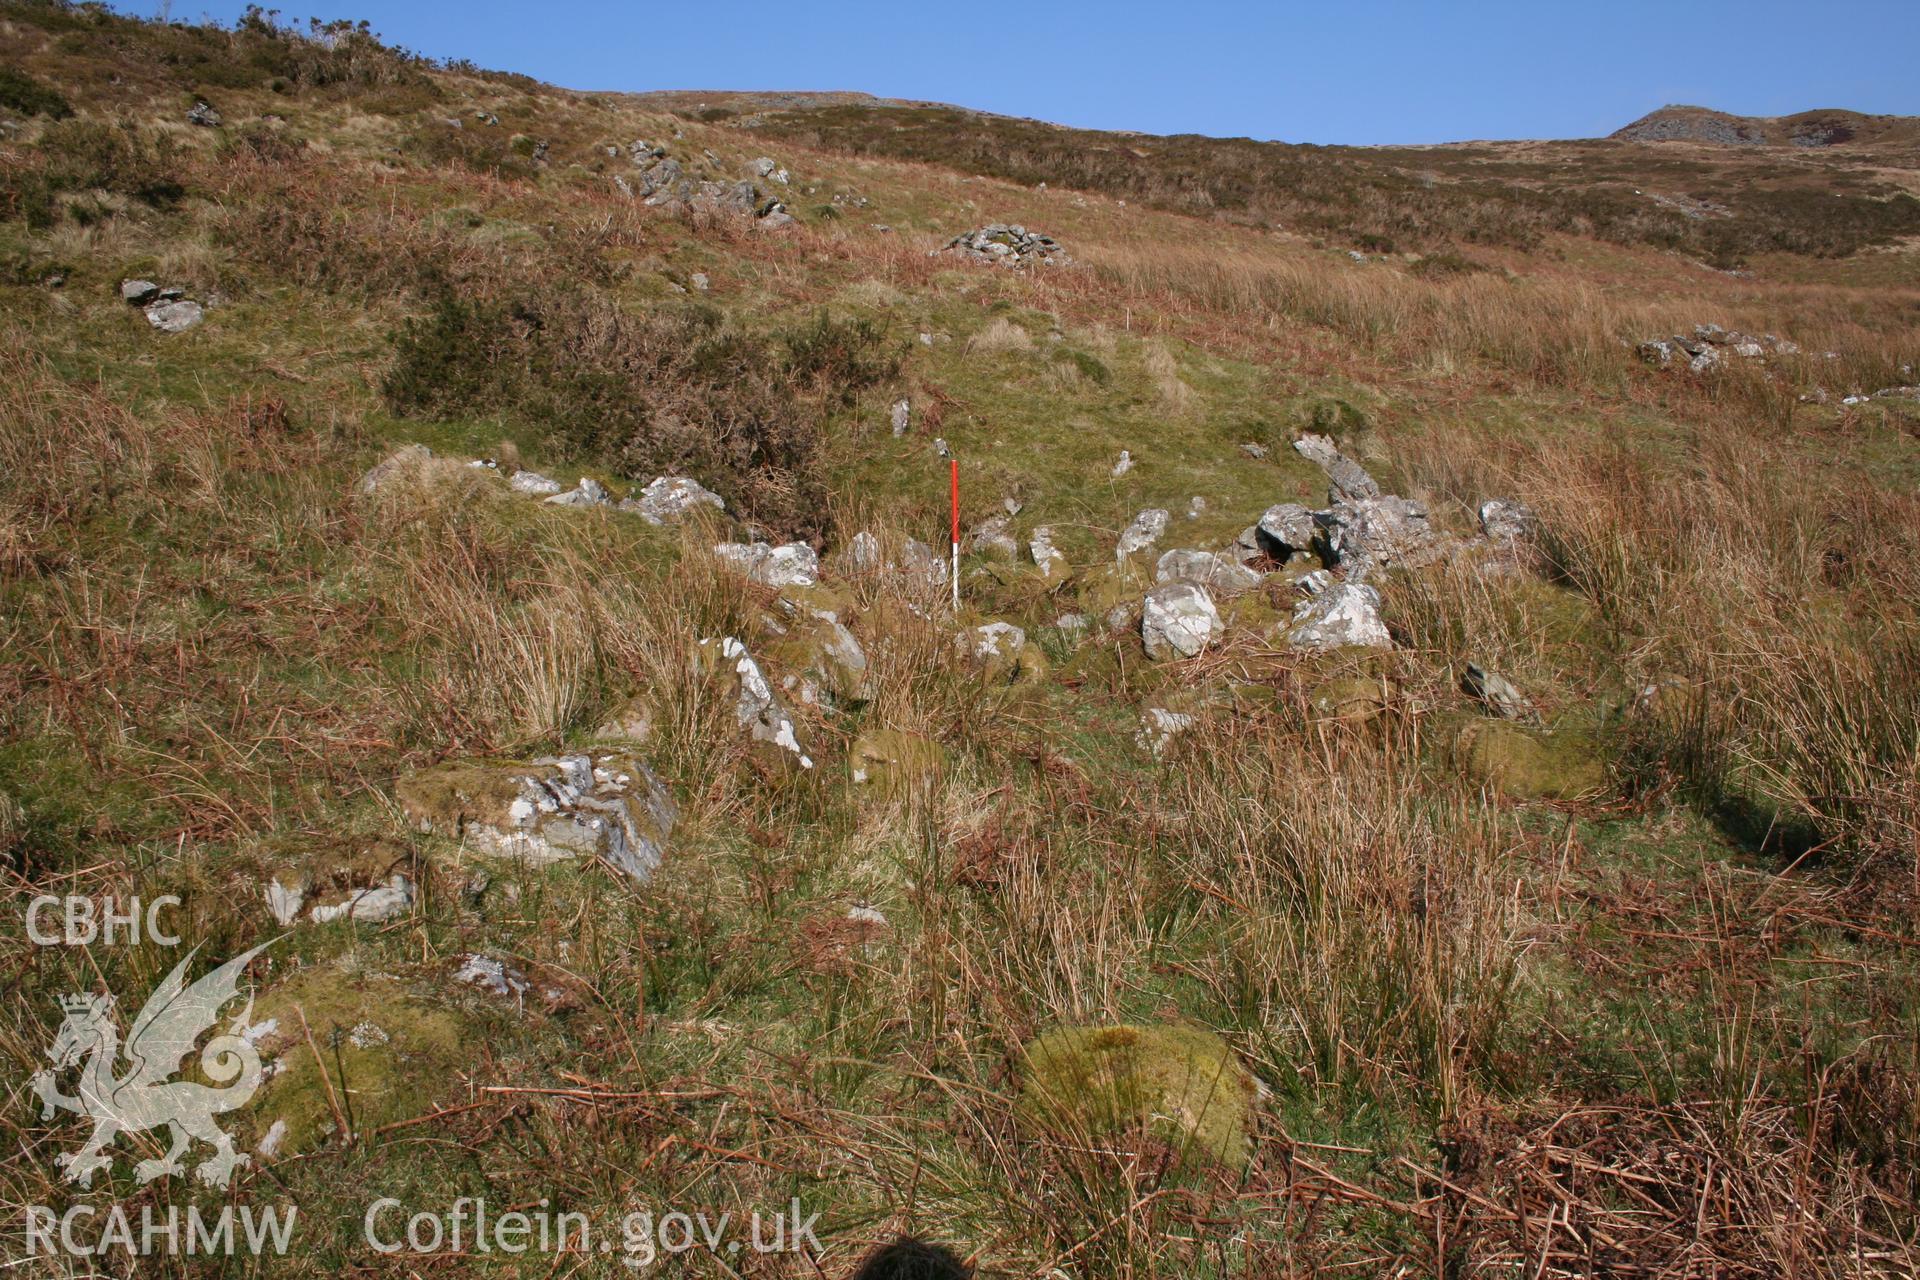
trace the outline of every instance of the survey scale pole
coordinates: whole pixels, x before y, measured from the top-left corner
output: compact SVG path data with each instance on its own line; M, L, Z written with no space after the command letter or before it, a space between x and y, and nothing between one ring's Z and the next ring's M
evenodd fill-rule
M959 467L957 458L950 458L950 503L951 513L950 532L952 597L954 613L957 617L960 609L960 528Z

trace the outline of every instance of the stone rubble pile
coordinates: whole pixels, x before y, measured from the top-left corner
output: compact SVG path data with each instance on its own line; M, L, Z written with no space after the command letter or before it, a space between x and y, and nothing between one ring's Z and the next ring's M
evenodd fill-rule
M629 144L626 152L637 173L631 176L614 175L614 186L624 194L641 200L650 207L752 218L758 230L779 230L794 225L795 220L782 202L763 191L754 179L763 179L785 187L792 177L769 158L761 157L748 166L754 177L728 180L717 176L718 158L707 152L696 164L697 172L691 173L682 161L669 155L664 146L638 138ZM618 155L618 147L609 147L610 154Z
M166 333L180 333L197 326L205 316L202 303L185 298L184 290L176 287L163 287L143 279L126 279L119 285L119 293L124 302L141 310L152 327Z
M1714 324L1697 325L1692 335L1676 335L1644 341L1636 349L1643 360L1663 369L1682 362L1689 372L1697 374L1713 370L1729 359L1757 360L1772 356L1796 355L1801 351L1797 344L1770 334L1756 336L1728 330Z
M995 223L955 236L940 252L960 257L972 262L1018 268L1036 265L1070 265L1072 260L1052 237L1032 232L1020 225Z

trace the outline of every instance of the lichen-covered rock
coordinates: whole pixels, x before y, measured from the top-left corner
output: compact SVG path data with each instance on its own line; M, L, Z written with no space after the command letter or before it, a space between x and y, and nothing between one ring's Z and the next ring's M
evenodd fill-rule
M1011 517L1005 514L996 514L974 526L967 535L966 546L972 553L986 555L1009 561L1015 560L1019 553L1019 544L1010 532Z
M854 534L845 548L832 558L836 568L842 576L855 576L875 572L886 566L879 538L870 532L862 530Z
M1331 439L1323 435L1307 434L1294 441L1294 448L1301 456L1320 466L1327 475L1330 486L1330 502L1355 502L1382 497L1381 487L1362 466L1339 451Z
M1514 544L1531 540L1537 528L1537 518L1532 508L1523 503L1506 499L1491 499L1481 504L1478 514L1481 531L1487 538L1497 543Z
M897 729L867 729L855 740L849 752L849 778L854 785L871 787L888 792L918 790L938 781L947 766L947 753L940 744L921 735Z
M1189 582L1176 581L1159 585L1147 593L1142 606L1141 634L1149 657L1159 660L1195 657L1217 638L1223 629L1219 613L1206 589Z
M1198 1028L1122 1025L1059 1029L1040 1036L1024 1049L1020 1100L1025 1117L1061 1141L1083 1146L1104 1137L1144 1134L1173 1148L1179 1164L1189 1168L1214 1164L1237 1170L1248 1159L1261 1088L1223 1039Z
M775 760L806 770L814 768L814 760L800 742L797 725L760 663L752 657L745 644L736 637L700 641L703 652L714 656L735 679L735 717L754 741L763 745Z
M657 526L679 523L692 513L704 508L717 512L725 512L725 502L718 496L691 478L660 476L649 482L637 496L621 500L620 509L633 512L649 523Z
M991 224L953 237L942 251L974 262L1017 268L1032 265L1066 265L1070 260L1063 249L1052 237L1032 232L1019 224Z
M1043 526L1033 530L1029 545L1030 554L1042 577L1050 579L1066 575L1067 570L1066 556L1053 544L1051 529Z
M469 953L460 957L452 975L455 982L473 986L495 997L518 1000L531 989L524 973L516 967L498 958L478 953Z
M1317 530L1314 514L1302 505L1294 503L1280 503L1267 508L1254 528L1257 549L1283 563L1294 556L1312 550Z
M1024 629L1012 623L998 620L966 629L956 637L956 644L967 661L982 672L990 683L1007 679L1016 674L1020 656L1027 647L1027 637Z
M1156 564L1156 582L1187 582L1203 587L1212 595L1219 598L1231 598L1258 587L1262 580L1262 575L1227 557L1203 550L1175 549L1164 553Z
M363 923L380 923L410 912L415 898L414 865L409 849L390 839L356 840L350 837L321 841L289 836L269 838L261 851L264 868L263 896L277 924L284 928L301 922L324 923L343 919Z
M1445 541L1431 528L1426 510L1418 503L1395 495L1334 504L1328 511L1316 514L1316 548L1327 565L1342 567L1350 580L1364 580L1377 570L1393 565L1412 567L1431 562L1445 551Z
M1573 800L1601 792L1608 782L1607 766L1591 736L1571 727L1557 732L1533 731L1504 720L1478 719L1465 723L1454 743L1454 760L1468 777L1517 800Z
M718 544L713 549L715 555L725 564L745 574L751 581L775 588L812 585L818 581L819 565L817 554L807 544L795 542L776 546L759 542Z
M482 854L522 859L538 865L596 856L643 884L661 861L678 812L664 784L642 760L622 751L521 761L461 761L445 763L402 778L395 790L405 813L420 829L459 840Z
M1380 597L1372 587L1352 582L1339 582L1296 606L1293 624L1286 638L1291 649L1311 651L1351 647L1387 648L1392 646L1391 636L1379 615Z
M548 504L569 507L591 507L612 505L611 493L598 481L590 477L582 477L575 489L549 496L544 499Z
M412 909L415 893L414 882L403 873L393 873L383 884L350 891L336 902L316 903L309 912L309 918L316 923L327 923L340 918L362 923L380 923L406 914Z
M802 609L786 626L786 633L771 643L769 654L778 667L788 672L789 689L798 693L805 702L818 703L823 694L844 706L860 702L871 696L867 655L858 640L831 609Z
M947 558L934 551L932 547L920 540L908 538L903 545L900 560L900 570L904 577L912 584L944 585L948 580L949 566Z
M1116 559L1123 561L1129 557L1152 548L1165 533L1170 521L1170 514L1166 509L1150 508L1138 513L1119 537L1115 548Z
M205 314L201 303L189 300L154 302L145 308L144 314L152 327L165 333L181 333L200 324Z
M1525 719L1534 712L1531 703L1520 690L1502 675L1470 662L1466 665L1462 678L1462 688L1495 714L1508 719Z
M559 482L543 474L528 470L518 470L509 478L509 487L513 492L526 495L542 497L560 494L562 487Z
M1175 738L1189 729L1197 720L1193 714L1152 705L1141 712L1140 727L1136 734L1136 742L1156 759L1163 755Z

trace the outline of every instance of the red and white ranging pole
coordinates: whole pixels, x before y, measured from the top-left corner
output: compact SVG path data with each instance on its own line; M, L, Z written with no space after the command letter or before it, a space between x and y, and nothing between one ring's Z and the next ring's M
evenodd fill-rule
M958 614L960 607L960 504L959 467L957 459L950 458L950 495L951 517L950 532L952 597L954 612Z

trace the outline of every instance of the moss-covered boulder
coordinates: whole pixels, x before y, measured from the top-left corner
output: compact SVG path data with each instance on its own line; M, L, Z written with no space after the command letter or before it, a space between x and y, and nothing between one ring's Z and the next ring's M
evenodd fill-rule
M731 684L734 715L761 758L777 767L804 771L813 769L815 761L801 741L798 723L774 684L769 672L738 637L728 636L700 641L694 653L694 673L717 676Z
M1531 730L1506 721L1476 720L1463 724L1453 744L1453 761L1468 777L1516 800L1573 800L1601 792L1609 782L1606 760L1592 734L1572 726L1553 732Z
M1145 593L1154 585L1153 576L1142 558L1134 558L1103 565L1082 574L1075 580L1073 589L1082 611L1096 618L1107 619L1117 611L1130 611L1136 617ZM1128 627L1132 624L1124 619L1117 623L1109 622L1116 630Z
M855 786L866 786L890 793L919 790L937 783L947 767L948 759L945 749L937 742L918 734L891 728L866 729L854 742L849 752L849 779Z
M853 633L833 614L804 612L784 623L785 632L769 643L766 652L774 668L782 672L782 690L812 705L827 701L843 706L856 705L872 696L867 655Z
M1361 727L1375 722L1384 714L1388 699L1388 688L1382 679L1357 676L1342 676L1324 680L1313 688L1308 696L1308 712L1315 721L1353 727Z
M1008 683L1018 675L1023 654L1030 648L1024 628L1005 621L997 620L964 629L956 637L955 644L963 660L980 673L987 684Z
M460 840L481 853L542 864L599 857L641 883L659 864L678 812L666 788L645 762L628 753L614 751L521 761L471 760L447 762L402 778L396 786L397 798L410 820L421 830Z
M449 1006L408 992L397 979L328 967L304 971L260 995L254 1003L247 1034L263 1060L263 1083L249 1104L249 1146L264 1157L279 1157L311 1151L337 1137L342 1120L360 1135L429 1110L462 1090L459 1074L479 1033L469 1018Z
M1024 1051L1021 1105L1030 1121L1073 1142L1098 1135L1141 1131L1169 1144L1185 1162L1242 1166L1248 1158L1260 1088L1224 1040L1199 1028L1121 1025L1058 1029L1036 1038Z
M416 881L422 870L408 846L387 837L281 835L267 838L250 851L257 867L262 896L277 925L286 926L305 921L320 923L342 919L374 924L404 914L413 905Z

